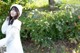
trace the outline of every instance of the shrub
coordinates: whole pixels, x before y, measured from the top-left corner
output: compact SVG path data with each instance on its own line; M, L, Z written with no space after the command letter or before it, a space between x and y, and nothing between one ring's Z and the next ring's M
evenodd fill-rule
M60 10L58 11L40 11L37 9L36 9L29 11L25 11L28 9L24 10L24 12L21 18L19 19L21 20L23 24L22 25L21 34L22 40L27 38L31 38L31 40L33 40L36 44L40 44L44 46L49 46L54 43L53 42L53 41L64 40L68 40L72 42L73 42L77 43L75 42L79 41L80 37L79 34L80 36L80 23L79 25L80 19L79 21L80 17L78 15L80 14L78 13L80 8L77 7L75 8L75 6L73 5L67 4L69 5L63 4L58 6L60 7ZM6 10L3 12L2 13L3 9L0 9L0 13L2 14L4 13L6 15L4 12L6 12L8 10L8 6L9 8L8 4L4 4L3 2L2 6L7 6L7 8L4 7L4 9L7 9L7 10ZM1 26L3 21L4 21L4 17L5 17L7 16L2 15L0 18L1 22L0 23ZM35 8L34 2L30 8ZM26 8L29 8L25 6L23 6ZM2 38L1 35L0 38ZM74 12L73 10L74 8ZM77 8L77 11L76 9Z
M28 12L23 14L26 14L21 17L23 18L19 18L21 19L23 23L21 33L21 35L23 39L30 37L31 37L32 40L35 41L36 44L40 43L41 44L45 46L49 46L54 42L52 41L64 40L68 40L72 42L74 42L74 40L77 41L78 40L79 41L80 36L79 35L79 31L80 33L79 28L79 23L80 21L77 16L72 14L72 13L68 11L68 12L65 10L61 10L56 12L52 12L51 10L51 12L47 12L43 11L44 12L39 11L36 9L37 10L33 10L30 12L26 11ZM27 17L24 16L26 15Z

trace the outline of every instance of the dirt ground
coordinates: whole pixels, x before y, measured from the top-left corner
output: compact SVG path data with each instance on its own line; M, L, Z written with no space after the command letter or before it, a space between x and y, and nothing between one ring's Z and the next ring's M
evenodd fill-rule
M54 43L51 47L43 47L37 44L37 45L32 41L24 40L23 42L22 40L23 46L25 53L80 53L80 48L78 48L79 44L78 43L74 44L76 43L72 43L65 41L58 41ZM77 51L79 52L76 52Z

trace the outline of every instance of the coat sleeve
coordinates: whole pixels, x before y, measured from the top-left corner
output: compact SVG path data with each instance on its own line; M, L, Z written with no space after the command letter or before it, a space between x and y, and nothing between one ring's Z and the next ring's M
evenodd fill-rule
M13 30L12 28L10 32L6 34L6 37L0 40L0 47L2 47L2 46L7 44L13 40L14 39L13 35L15 34L14 31L15 31L13 27Z
M5 34L6 34L6 32L8 25L8 20L6 19L2 25L1 30L2 33Z

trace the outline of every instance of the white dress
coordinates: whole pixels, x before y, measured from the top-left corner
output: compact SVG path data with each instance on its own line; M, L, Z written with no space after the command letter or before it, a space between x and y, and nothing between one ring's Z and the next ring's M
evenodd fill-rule
M2 33L6 35L6 37L0 40L0 47L4 45L6 45L7 51L7 53L24 53L23 50L20 38L20 33L21 25L21 21L17 20L19 19L14 20L14 21L12 25L8 25L8 21L7 18L3 24L1 29Z

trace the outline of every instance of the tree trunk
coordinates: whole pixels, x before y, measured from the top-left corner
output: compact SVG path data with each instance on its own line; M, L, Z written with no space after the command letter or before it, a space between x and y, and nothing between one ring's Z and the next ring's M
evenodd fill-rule
M53 0L49 0L49 5L51 10L53 10L54 9L55 1Z

